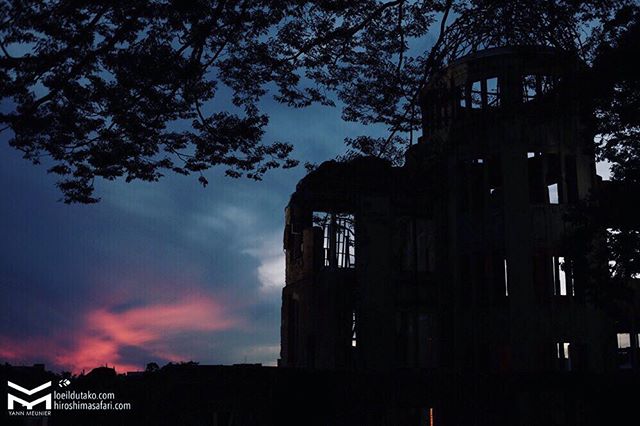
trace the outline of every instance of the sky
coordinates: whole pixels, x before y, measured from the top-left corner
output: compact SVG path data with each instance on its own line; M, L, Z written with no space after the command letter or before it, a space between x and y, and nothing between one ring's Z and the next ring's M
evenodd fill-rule
M169 175L157 183L97 181L95 194L103 199L95 205L65 205L55 185L55 177L46 173L46 166L35 166L22 159L19 152L9 147L7 133L0 135L0 354L0 361L20 366L43 362L49 370L80 372L104 365L115 366L118 372L142 370L149 361L163 365L169 362L194 361L204 364L259 363L274 366L279 355L281 290L284 284L284 256L282 248L284 210L298 180L306 174L303 167L269 172L262 182L224 177L221 170L211 169L205 174L210 184L204 189L194 176ZM318 106L297 110L265 100L264 110L272 117L264 141L286 140L295 146L293 156L303 162L322 162L344 152L343 138L372 133L370 129L340 120L340 109Z

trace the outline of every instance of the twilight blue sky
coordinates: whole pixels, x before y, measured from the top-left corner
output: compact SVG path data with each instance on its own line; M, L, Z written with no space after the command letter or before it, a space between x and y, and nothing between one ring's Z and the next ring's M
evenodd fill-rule
M171 175L156 183L97 182L97 193L103 199L98 205L64 205L45 166L33 166L7 145L8 135L0 134L0 288L0 361L15 364L46 363L51 369L80 371L104 364L115 365L119 371L143 368L147 362L155 361L161 365L169 361L193 360L208 364L248 362L274 364L279 355L280 290L284 281L284 259L281 245L284 209L297 181L305 174L304 167L273 171L261 182L224 178L220 170L213 169L205 173L210 183L205 189L198 184L197 178ZM343 137L374 133L370 129L341 121L339 109L316 106L296 111L267 100L264 106L271 119L264 141L284 140L295 144L294 157L304 161L320 162L344 152Z

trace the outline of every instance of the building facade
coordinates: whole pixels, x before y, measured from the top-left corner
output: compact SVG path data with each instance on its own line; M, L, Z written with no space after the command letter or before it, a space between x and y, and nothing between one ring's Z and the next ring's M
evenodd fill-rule
M558 50L534 47L489 49L464 57L442 70L422 92L423 137L408 150L402 168L376 158L360 158L347 163L325 162L299 182L285 213L286 286L283 290L280 366L375 371L413 369L429 373L532 373L561 371L606 372L618 369L621 355L627 354L628 367L637 366L638 330L624 331L591 299L583 253L571 242L572 225L566 216L603 183L596 174L593 138L589 109L576 94L575 82L584 68L579 59Z

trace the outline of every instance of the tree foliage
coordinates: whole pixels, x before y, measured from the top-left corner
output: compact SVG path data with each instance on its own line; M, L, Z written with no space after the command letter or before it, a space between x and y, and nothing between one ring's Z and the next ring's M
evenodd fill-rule
M593 95L599 141L599 158L608 161L612 164L612 180L640 184L640 74L634 59L640 57L640 8L624 8L605 28L604 39L598 47L597 53L593 66L592 77L589 81Z
M351 155L363 152L385 157L397 157L398 149L419 126L418 93L433 72L452 58L486 47L520 44L542 44L579 52L585 59L591 59L615 14L631 2L619 0L588 1L388 0L237 0L197 0L188 2L173 0L54 0L44 1L0 0L0 98L9 108L0 114L0 128L11 132L10 144L36 164L46 157L50 172L61 176L58 184L67 202L94 202L94 178L156 181L167 171L188 174L221 165L232 178L244 175L258 179L271 168L295 166L289 143L262 141L268 120L261 102L266 95L294 108L313 104L334 105L340 103L344 120L387 126L390 136L383 138L363 137L347 140Z
M638 191L640 187L640 74L633 58L640 58L640 7L622 9L604 29L604 38L598 49L594 62L590 82L592 87L597 129L599 137L598 154L600 159L607 161L611 164L611 177L613 184L623 189L617 191L614 205L625 206L629 203L626 191L633 190ZM610 264L610 280L620 288L630 288L636 286L640 277L640 222L638 217L629 217L624 208L616 215L623 219L607 230L606 247L606 254ZM612 205L604 205L602 209L610 209ZM629 302L634 298L620 298Z

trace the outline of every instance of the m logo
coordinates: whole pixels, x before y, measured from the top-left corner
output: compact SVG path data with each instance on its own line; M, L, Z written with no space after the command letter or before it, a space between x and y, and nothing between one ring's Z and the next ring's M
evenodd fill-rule
M8 396L8 409L13 411L14 407L14 402L19 403L28 410L32 410L34 406L39 404L45 401L45 408L50 411L52 403L51 397L51 393L45 395L37 399L30 402L24 400L13 395L9 393ZM20 386L8 380L8 386L20 392L29 396L34 394L51 386L51 381L50 381L32 389L27 389Z

